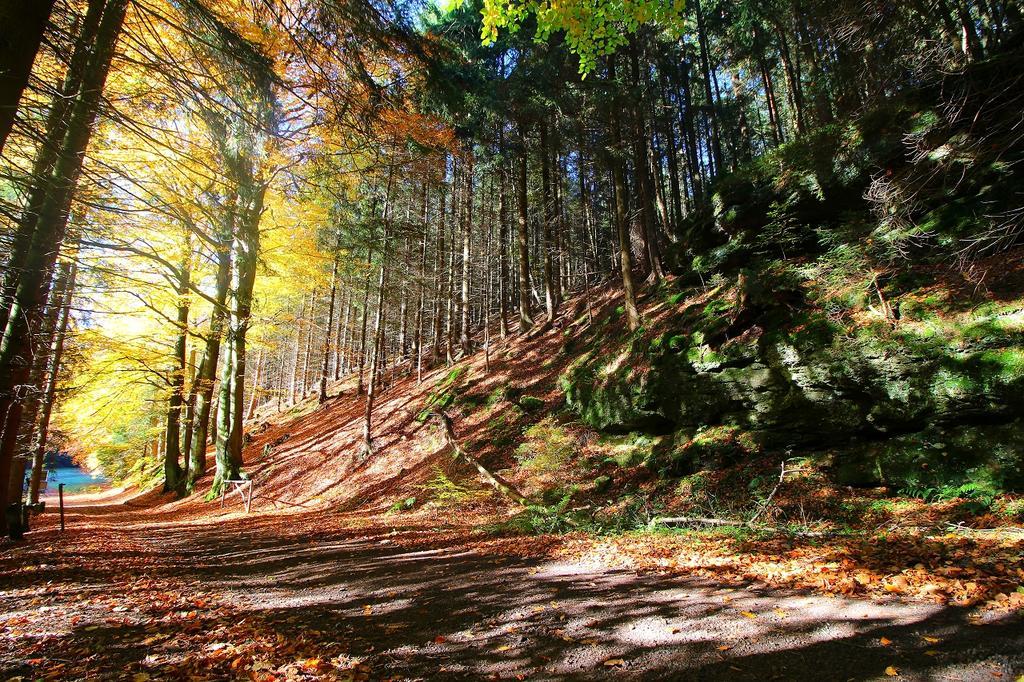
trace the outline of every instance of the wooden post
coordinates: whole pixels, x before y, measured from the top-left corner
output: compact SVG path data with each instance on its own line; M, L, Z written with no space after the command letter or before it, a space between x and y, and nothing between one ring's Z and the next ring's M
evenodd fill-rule
M59 483L58 488L59 503L60 523L60 528L62 532L65 530L64 500L64 483Z

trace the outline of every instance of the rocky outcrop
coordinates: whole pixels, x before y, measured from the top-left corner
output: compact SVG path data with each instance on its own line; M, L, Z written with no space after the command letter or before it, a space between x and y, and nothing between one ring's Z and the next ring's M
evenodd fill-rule
M653 342L637 337L618 355L592 353L573 364L561 378L568 403L587 424L604 431L652 430L677 433L677 443L710 426L731 425L748 432L759 445L767 450L806 449L835 452L834 472L844 482L861 484L906 482L908 478L937 479L981 466L1015 490L1024 486L1021 471L1024 432L1015 421L1024 406L1024 350L1020 346L963 348L952 351L933 343L916 346L905 339L850 338L830 332L826 325L804 325L800 331L766 334L725 344L717 349L703 343L701 335L660 337ZM943 464L924 474L914 463L922 441L933 443L939 430L964 430L978 437L962 437L963 446L946 448Z

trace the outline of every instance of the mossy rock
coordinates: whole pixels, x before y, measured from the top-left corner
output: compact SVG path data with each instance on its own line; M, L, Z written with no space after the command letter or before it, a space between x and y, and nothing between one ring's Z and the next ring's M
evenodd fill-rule
M919 432L897 436L883 441L866 443L849 447L831 454L831 478L841 485L862 486L889 486L899 490L952 487L983 481L995 491L1024 491L1024 422L1015 421L1005 424L978 424L947 428L933 427Z
M533 396L523 395L518 400L518 404L525 412L535 412L540 410L546 405L544 400Z

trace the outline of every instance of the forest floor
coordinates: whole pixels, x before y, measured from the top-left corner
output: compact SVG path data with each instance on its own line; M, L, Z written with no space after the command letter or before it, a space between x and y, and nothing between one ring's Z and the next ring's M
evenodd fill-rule
M1019 611L902 601L895 595L864 599L776 587L742 578L734 572L680 571L662 574L625 567L580 550L584 543L550 537L481 539L468 524L441 528L327 512L243 514L237 511L205 517L183 518L147 498L70 499L67 531L60 533L54 512L45 514L23 544L0 547L0 680L189 680L626 679L885 679L1016 680L1024 671L1024 628Z

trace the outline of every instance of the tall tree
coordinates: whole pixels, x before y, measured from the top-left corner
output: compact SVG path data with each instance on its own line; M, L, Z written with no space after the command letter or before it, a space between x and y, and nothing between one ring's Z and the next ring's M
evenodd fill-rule
M2 152L14 122L23 91L28 83L33 63L39 50L55 0L1 0L0 5L0 25L6 27L0 35L0 152Z

